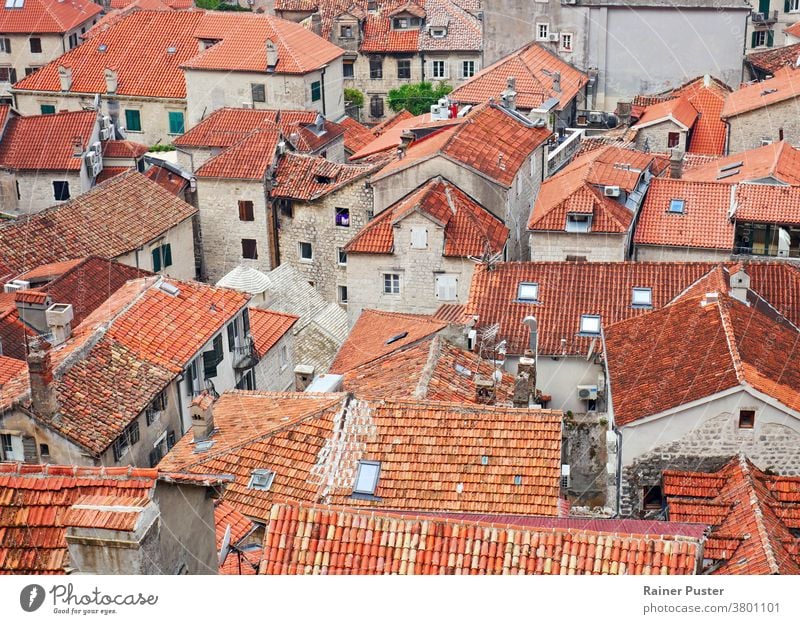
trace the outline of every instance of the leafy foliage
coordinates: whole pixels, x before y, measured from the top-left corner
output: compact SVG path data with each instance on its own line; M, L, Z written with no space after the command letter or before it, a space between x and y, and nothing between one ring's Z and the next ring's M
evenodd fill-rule
M353 88L344 88L344 95L345 101L359 108L363 106L364 102L364 94L357 89Z
M430 107L443 97L452 91L452 87L445 82L440 82L435 86L430 81L412 84L407 84L395 89L390 90L388 96L388 105L395 112L405 109L416 116L430 111Z

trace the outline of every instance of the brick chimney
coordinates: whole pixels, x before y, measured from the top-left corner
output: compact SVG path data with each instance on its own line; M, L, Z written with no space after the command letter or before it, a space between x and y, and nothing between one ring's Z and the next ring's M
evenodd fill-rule
M561 73L557 71L552 73L552 90L557 93L561 92Z
M478 404L494 404L496 397L496 389L493 379L478 375L477 374L474 381L475 385L475 399Z
M193 437L195 443L201 442L209 439L214 431L214 425L213 408L215 399L212 395L204 391L193 400L190 407Z
M70 91L72 84L73 80L72 73L72 69L59 64L58 71L61 91Z
M678 179L682 178L684 154L682 150L673 147L670 151L670 177L674 179Z
M526 355L520 358L518 366L517 376L515 381L514 392L512 400L514 407L518 407L525 408L529 407L531 400L535 393L536 379L535 360L532 352L526 350Z
M116 71L107 67L104 72L104 76L105 80L107 93L114 93L117 91L118 81L118 75Z
M28 366L32 408L35 413L44 418L53 418L58 410L57 394L53 377L53 371L49 348L46 342L38 337L29 339L27 360Z

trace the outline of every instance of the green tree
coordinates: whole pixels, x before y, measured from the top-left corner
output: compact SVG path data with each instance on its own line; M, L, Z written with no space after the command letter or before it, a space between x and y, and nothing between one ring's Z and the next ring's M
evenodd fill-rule
M435 86L430 81L413 84L407 84L395 89L390 90L388 96L388 105L395 112L405 109L416 116L430 111L430 107L443 97L452 91L452 87L445 82L440 82Z
M357 89L353 88L344 88L344 98L346 102L354 106L359 108L363 106L364 100L364 96L362 92Z

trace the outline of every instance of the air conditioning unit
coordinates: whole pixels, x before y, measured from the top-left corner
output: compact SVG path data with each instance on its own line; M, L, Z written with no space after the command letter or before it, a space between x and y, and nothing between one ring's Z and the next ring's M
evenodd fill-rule
M467 338L467 349L470 351L474 351L476 345L477 337L477 332L475 329L471 329L468 333Z
M605 389L605 376L602 372L598 374L597 383L597 388L598 394L600 394L604 393Z
M607 197L619 197L621 192L619 186L604 186L604 195Z
M100 131L99 135L101 140L104 141L110 140L112 137L112 133L110 128L101 128Z
M92 169L92 173L93 177L97 177L101 173L103 169L103 165L102 160L98 160L97 162L93 163Z
M561 488L567 490L571 485L571 469L570 465L565 464L561 466Z
M590 111L588 114L588 118L590 123L600 124L604 123L604 113L601 111Z
M548 41L553 42L558 42L559 38L559 33L549 33L548 37Z
M14 293L22 290L26 290L30 288L30 282L23 280L12 280L4 285L4 293Z
M579 399L585 401L596 400L598 395L597 394L597 385L579 385L577 387L578 395Z

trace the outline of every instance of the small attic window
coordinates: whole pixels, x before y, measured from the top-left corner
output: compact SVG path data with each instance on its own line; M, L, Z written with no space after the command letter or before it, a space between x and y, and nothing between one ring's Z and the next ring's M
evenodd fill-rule
M24 0L5 0L5 8L23 8L24 6Z
M567 216L565 228L567 232L589 232L591 227L592 215L584 213L569 213Z
M317 174L319 175L314 176L316 177L316 181L321 184L329 184L331 183L333 179L331 177Z
M599 315L589 315L585 314L581 315L580 326L580 334L585 335L595 336L600 334L601 318Z
M668 210L669 213L683 214L685 209L685 200L681 199L671 199Z
M431 28L430 30L430 34L432 38L445 38L447 34L447 30L444 28Z
M98 51L102 53L104 53L106 52L108 48L107 44L100 44L98 47Z
M522 475L518 475L520 474L514 476L514 485L518 486L522 484Z
M167 53L171 55L175 54L177 51L177 47L175 46L169 46L167 49Z
M632 307L643 308L648 308L652 307L652 288L643 288L633 288L632 293Z
M376 490L380 472L380 462L372 461L358 461L358 469L353 490L354 493L359 494L374 495Z
M388 345L392 344L404 338L408 335L408 332L403 332L393 336L387 340L385 344Z
M538 293L539 287L538 283L525 282L521 282L518 287L518 300L522 302L538 302Z
M250 481L248 485L249 489L264 491L268 491L273 483L275 475L274 471L267 469L256 469L252 471Z

